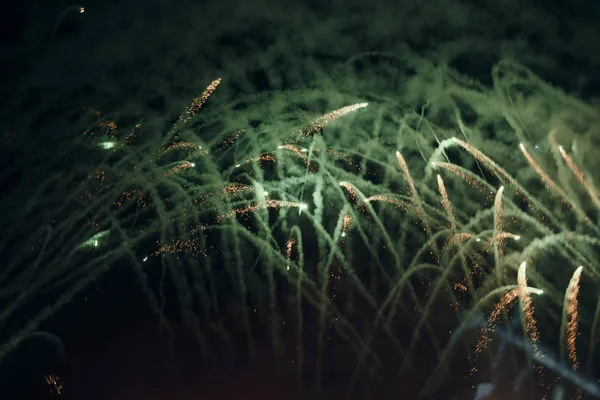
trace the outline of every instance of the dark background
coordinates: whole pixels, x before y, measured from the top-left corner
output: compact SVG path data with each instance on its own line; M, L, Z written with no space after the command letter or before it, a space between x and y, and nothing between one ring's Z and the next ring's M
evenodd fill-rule
M448 51L449 65L474 78L489 82L489 70L501 57L510 56L532 68L540 77L593 104L600 98L599 53L600 2L588 1L555 2L539 1L436 1L392 2L329 1L237 3L233 1L84 1L85 13L70 12L58 26L52 46L48 46L56 19L68 2L27 0L14 4L3 4L0 14L0 58L2 126L5 137L2 165L30 161L26 149L27 141L45 133L37 128L53 117L46 115L34 123L30 120L47 108L52 112L90 98L110 109L124 108L155 115L179 108L205 87L205 83L224 71L231 74L230 93L273 89L274 82L242 71L253 68L243 62L253 54L283 43L280 58L271 69L284 77L278 89L312 83L286 77L290 63L300 68L304 60L323 67L366 50L394 51L405 46L421 55L441 55L452 46L456 50ZM167 310L174 326L173 343L169 343L155 316L150 311L131 271L116 266L98 282L82 292L40 327L61 340L63 348L50 338L33 338L0 364L1 398L132 399L223 399L276 399L317 398L313 386L296 387L293 366L269 355L267 339L256 336L258 359L250 362L241 349L230 361L217 348L212 359L203 358L192 334L179 319L177 310ZM324 398L343 398L345 392L344 374L328 371L335 379L325 379ZM2 183L2 197L19 197L19 186L29 178L25 172ZM65 385L61 395L55 394L42 375L52 371ZM404 398L385 387L370 387L372 398ZM249 17L252 8L264 9L265 19ZM318 31L329 23L336 29ZM410 8L412 15L397 14ZM176 294L167 288L167 298Z

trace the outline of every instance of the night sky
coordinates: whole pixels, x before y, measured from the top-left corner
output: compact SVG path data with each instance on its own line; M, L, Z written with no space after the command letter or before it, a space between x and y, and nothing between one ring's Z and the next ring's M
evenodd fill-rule
M441 339L416 343L412 369L404 370L394 340L408 348L422 308L404 292L399 298L403 308L385 330L367 334L390 289L396 265L408 265L429 234L417 217L396 218L398 205L359 207L364 199L338 181L352 181L364 195L411 192L405 182L388 174L386 163L402 175L394 152L401 149L410 170L426 171L424 160L444 139L461 135L449 102L455 101L473 141L537 195L545 189L516 152L517 138L507 135L509 122L525 126L520 136L555 177L562 173L553 166L546 126L569 123L575 134L558 138L560 142L577 137L581 164L598 179L600 128L600 2L588 1L307 0L303 1L90 0L77 3L26 0L1 7L0 24L0 399L411 399L431 387L425 398L473 399L477 383L494 380L494 371L481 367L481 376L469 375L468 349L476 338L466 335L447 372L427 381L443 346L473 303L457 294L465 307L451 313L446 300L433 302L430 320ZM504 123L494 121L495 104L478 109L483 97L503 93L504 73L525 76L516 66L494 69L504 59L524 67L540 80L528 86L515 84L514 107L523 115ZM469 195L466 188L444 176L450 194L453 189L457 219L467 220L494 201ZM421 171L413 174L429 215L443 214L435 179ZM539 329L554 345L559 339L560 301L543 303ZM573 230L597 238L598 210L591 201L576 202L593 227L576 226L577 216L557 217ZM598 282L582 285L582 328L591 330ZM553 93L539 82L586 106L589 117L579 118L565 108L559 116ZM415 296L427 299L438 280L432 271L411 280ZM501 179L473 162L466 167L497 187ZM370 339L365 365L357 367L357 338ZM311 281L298 313L297 282L302 273ZM547 278L563 294L572 269ZM449 149L446 161L464 164L464 154ZM598 244L582 251L583 258L598 261ZM546 253L537 263L562 263L561 255ZM339 310L323 317L318 310L325 301ZM513 242L506 244L507 259L523 249ZM339 217L344 204L356 212L350 220ZM546 193L552 214L564 212ZM584 199L586 190L566 188L568 193ZM423 263L441 263L433 249ZM325 262L331 279L324 283L320 274ZM366 364L380 360L370 378ZM352 328L335 328L342 316ZM356 286L373 295L371 305ZM388 239L404 251L390 252ZM600 373L596 362L586 376ZM543 392L531 389L519 399ZM446 102L445 88L456 89ZM509 382L493 394L501 397ZM516 281L516 268L506 279ZM327 247L340 247L342 256ZM422 138L405 132L423 132Z

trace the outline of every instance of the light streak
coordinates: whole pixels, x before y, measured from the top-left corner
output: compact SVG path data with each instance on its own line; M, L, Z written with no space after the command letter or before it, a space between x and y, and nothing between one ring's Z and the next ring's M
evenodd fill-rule
M578 307L578 299L581 275L583 267L579 266L573 274L565 293L563 321L563 331L565 331L562 336L566 335L565 339L569 358L572 363L573 370L577 370L579 367L576 351L576 340L578 333L579 318Z
M539 334L534 316L534 309L527 285L526 268L527 264L525 261L520 264L517 274L517 281L519 302L522 312L523 326L535 350L537 351L537 344L539 340Z
M573 173L578 181L586 190L589 196L596 207L600 209L600 199L597 190L591 181L589 181L582 171L564 149L562 146L559 146L559 150L561 155L566 162L569 168Z

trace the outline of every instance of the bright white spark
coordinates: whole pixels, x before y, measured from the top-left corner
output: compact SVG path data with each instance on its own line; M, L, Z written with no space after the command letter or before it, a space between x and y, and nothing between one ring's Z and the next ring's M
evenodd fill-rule
M107 230L105 230L94 235L79 245L78 248L91 247L99 247L101 240L110 232Z
M299 214L301 214L303 210L307 210L308 209L308 205L305 203L300 203L299 208Z
M107 141L108 142L103 142L99 143L99 146L103 149L108 150L113 148L117 145L116 144L115 142Z

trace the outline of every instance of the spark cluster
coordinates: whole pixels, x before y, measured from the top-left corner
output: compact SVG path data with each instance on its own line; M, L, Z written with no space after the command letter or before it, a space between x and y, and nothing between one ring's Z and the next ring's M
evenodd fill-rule
M53 374L50 374L45 376L45 380L47 384L50 388L50 392L52 393L56 393L57 395L61 395L64 387L64 385L59 377Z

